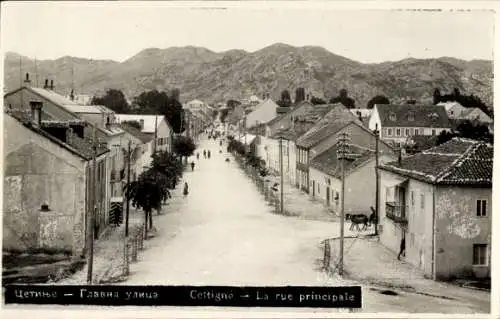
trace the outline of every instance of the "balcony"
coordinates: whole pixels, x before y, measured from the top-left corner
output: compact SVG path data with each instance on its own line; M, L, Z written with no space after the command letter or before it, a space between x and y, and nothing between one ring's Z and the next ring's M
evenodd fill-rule
M408 223L408 222L406 214L407 207L402 203L394 202L386 202L386 216L390 219L394 221L395 223L399 223L405 225L409 224Z

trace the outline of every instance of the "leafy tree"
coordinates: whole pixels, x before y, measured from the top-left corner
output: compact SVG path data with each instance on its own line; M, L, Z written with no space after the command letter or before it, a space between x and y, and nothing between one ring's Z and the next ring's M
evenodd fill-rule
M294 103L299 103L305 100L305 89L302 87L298 87L300 88L296 88L295 95L295 99Z
M169 95L172 100L176 101L180 101L180 90L177 88L175 88L171 90Z
M433 96L433 104L435 105L441 102L441 93L439 89L437 87L434 91Z
M382 95L377 95L368 101L367 106L368 109L372 109L373 108L375 104L390 104L390 100L386 97Z
M229 113L229 109L225 108L227 109L222 109L220 112L220 119L222 123L225 123L227 117Z
M125 124L135 128L139 130L142 130L142 127L139 121L131 120L127 121L123 121L122 124Z
M438 136L436 146L446 142L454 137L460 137L483 141L493 143L493 136L490 132L487 125L482 124L473 122L468 120L460 122L456 127L455 132L451 133L449 132L441 132Z
M326 104L326 101L320 98L314 97L315 96L311 97L311 100L310 100L313 105L317 105Z
M277 101L277 104L282 107L289 107L292 103L290 94L288 90L284 90L281 92L281 96L279 101Z
M411 100L407 100L406 103L406 104L413 105L414 105L418 102L414 99L409 99Z
M105 95L100 97L94 96L91 101L91 105L101 105L105 106L109 108L117 113L125 114L130 112L130 107L122 91L114 89L110 89L106 91Z
M175 153L181 157L185 157L185 161L187 162L187 157L192 156L196 148L196 146L194 142L191 138L184 136L179 135L174 138L173 143L173 149L174 153Z
M339 103L343 104L346 108L351 109L355 108L355 102L353 98L348 97L348 93L346 89L341 89L338 96L330 99L330 103L335 104L335 103Z
M236 106L241 105L241 102L240 102L236 100L231 99L227 101L226 106L230 108L230 109L234 109Z
M155 154L153 154L151 168L159 174L164 174L167 179L169 189L174 189L180 180L183 174L183 167L181 162L173 154L166 151L160 151Z
M469 95L462 95L458 89L455 89L452 94L447 94L440 96L439 101L440 102L456 101L466 108L478 108L484 112L488 115L492 117L494 116L493 112L493 108L489 108L486 104L481 101L481 99L473 94Z
M138 108L138 114L163 114L166 118L175 133L181 133L185 129L182 125L182 104L174 97L170 98L165 91L152 90L150 91L142 92L140 95L134 98L134 103Z
M132 182L127 186L125 186L125 195L127 199L129 199L134 206L142 209L145 214L145 235L147 234L148 228L152 229L153 225L152 218L152 212L154 209L161 210L161 204L169 198L172 197L168 188L168 181L164 174L159 174L150 168L139 175L138 179Z
M456 97L460 97L461 95L460 91L459 89L455 87L453 91L453 95Z

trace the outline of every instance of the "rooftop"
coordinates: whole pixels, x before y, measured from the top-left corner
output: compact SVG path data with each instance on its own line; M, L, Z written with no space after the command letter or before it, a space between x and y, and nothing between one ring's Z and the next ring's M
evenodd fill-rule
M10 115L32 131L47 138L53 142L67 149L71 152L87 160L93 159L93 152L92 141L87 138L83 139L74 134L69 141L63 141L53 136L43 129L43 127L55 127L47 123L58 123L57 127L68 127L72 125L78 125L83 124L72 121L63 121L48 119L48 115L44 114L42 116L42 128L34 125L31 119L31 112L22 110L5 110L6 113ZM101 145L98 145L97 150L97 157L110 151L105 147ZM64 123L66 122L67 126Z
M399 105L393 104L378 104L374 107L377 109L380 119L382 127L418 127L441 128L450 128L450 122L444 106L438 105L421 105L403 104Z
M409 157L402 159L401 163L395 162L380 165L381 169L393 172L401 175L420 180L433 184L462 185L492 186L493 160L493 146L489 143L463 138L453 138L452 140Z
M339 179L341 178L341 168L338 161L337 157L337 153L338 149L337 146L333 146L327 150L316 157L311 161L311 167L319 170L322 172ZM365 163L371 159L375 157L375 152L364 149L354 145L350 145L350 153L355 155L350 159L346 161L345 171L346 175L347 175L354 171Z
M315 145L324 139L336 133L350 123L355 123L363 127L363 123L346 108L342 104L338 104L333 107L333 109L317 122L313 127L297 140L297 146L305 148L309 148Z
M151 134L155 132L155 120L157 117L157 125L156 130L164 118L164 115L149 115L129 114L115 114L117 122L121 123L125 121L136 121L141 122L143 119L144 123L142 130L141 129L142 133L146 133Z
M143 143L147 143L151 141L154 137L150 134L143 133L142 131L126 123L120 123L119 126L121 129L137 138L143 142Z

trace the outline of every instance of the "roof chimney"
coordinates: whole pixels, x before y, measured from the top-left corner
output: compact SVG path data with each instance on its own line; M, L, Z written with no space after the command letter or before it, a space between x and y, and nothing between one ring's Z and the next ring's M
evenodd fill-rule
M31 84L31 80L29 78L29 73L26 73L26 77L24 81L25 86L29 87Z
M46 89L50 88L49 87L49 80L47 79L45 79L45 83L43 88Z
M41 119L42 115L41 112L43 105L43 103L38 101L30 101L31 112L32 116L32 123L40 127L41 125Z
M54 82L52 79L50 82L50 90L54 90Z
M144 119L140 119L139 121L141 126L141 130L145 129L144 128Z

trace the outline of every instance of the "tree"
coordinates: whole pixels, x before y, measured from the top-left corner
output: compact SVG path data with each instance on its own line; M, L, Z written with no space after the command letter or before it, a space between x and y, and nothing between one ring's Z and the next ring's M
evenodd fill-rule
M373 108L375 104L390 104L390 100L386 97L382 95L377 95L368 101L367 106L368 109L372 109Z
M413 105L414 105L418 102L414 99L409 99L411 100L407 100L406 103L406 104Z
M236 106L241 105L241 102L238 101L233 99L231 99L227 101L226 106L230 108L230 109L234 109Z
M446 142L454 137L460 137L483 141L490 143L493 143L493 136L490 132L487 126L483 124L477 123L467 120L460 122L456 127L455 132L452 133L443 131L438 136L436 146Z
M439 89L437 87L434 91L433 96L433 104L435 105L441 102L441 93Z
M314 105L319 105L326 104L326 101L320 98L315 97L313 96L310 101Z
M178 183L183 174L183 167L180 161L173 154L166 151L160 151L155 154L153 154L151 168L159 174L164 174L168 182L168 189L174 189Z
M277 104L281 107L289 107L292 103L290 94L288 90L284 90L281 92L281 96L279 101L277 101Z
M187 157L192 156L196 148L196 146L194 142L191 138L184 136L178 136L174 138L173 143L173 151L182 158L183 157L185 157L185 161L187 162Z
M150 168L139 175L138 179L132 182L127 186L125 186L125 195L127 199L129 199L134 206L142 209L145 214L145 236L148 232L148 223L151 230L153 226L152 217L152 209L161 210L161 204L169 198L171 197L168 187L168 181L164 174L159 174Z
M299 103L305 100L305 89L302 87L298 87L300 88L296 88L295 95L295 99L294 103Z
M341 89L338 96L330 99L330 103L332 104L339 103L343 104L346 108L351 109L355 108L355 102L353 98L348 97L348 93L346 89Z
M453 95L456 97L459 97L461 94L459 89L455 87L453 91Z
M229 113L229 109L225 108L220 111L220 119L222 123L225 123L227 117Z
M139 107L138 112L140 114L163 114L166 118L175 133L182 133L185 129L182 125L182 104L174 97L170 98L165 91L152 90L150 91L142 92L140 95L134 98L134 104Z
M139 130L142 130L142 126L141 126L140 122L134 120L130 120L128 121L123 121L122 124L125 124L135 128Z
M95 96L92 98L91 103L93 105L101 105L105 106L109 108L117 113L125 114L130 112L130 107L122 91L114 89L110 89L106 91L105 95L101 96L102 97Z
M180 90L177 88L175 88L171 90L169 95L171 99L176 101L180 101Z

